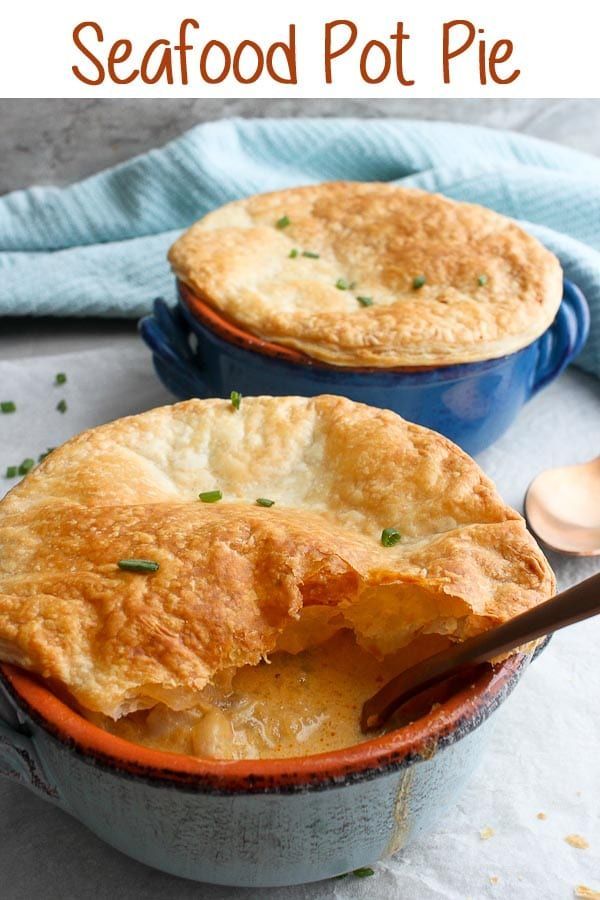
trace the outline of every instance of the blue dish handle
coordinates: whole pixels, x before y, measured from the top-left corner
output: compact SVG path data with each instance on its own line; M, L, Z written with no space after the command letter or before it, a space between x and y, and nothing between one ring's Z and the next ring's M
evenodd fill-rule
M163 299L159 298L154 301L152 314L141 319L138 325L140 335L153 354L155 365L159 371L160 377L178 397L209 397L209 391L202 377L201 361L198 355L194 353L190 345L189 329L178 306L169 306Z
M562 301L553 323L539 340L539 355L530 392L531 397L556 378L579 353L584 345L589 333L590 323L590 314L587 302L581 290L565 278Z

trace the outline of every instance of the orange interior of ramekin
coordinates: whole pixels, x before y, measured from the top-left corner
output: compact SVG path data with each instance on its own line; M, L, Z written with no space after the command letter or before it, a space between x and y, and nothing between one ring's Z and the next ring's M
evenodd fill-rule
M227 341L264 354L286 359L295 363L308 364L312 362L311 358L300 351L264 340L246 331L241 327L226 317L198 295L188 285L178 281L178 291L183 301L194 316L211 330Z
M20 707L46 730L81 753L115 768L136 775L190 784L228 792L289 789L333 781L398 764L412 755L432 756L439 744L464 728L465 733L472 729L474 720L483 720L497 705L516 680L525 658L521 653L508 658L425 716L402 728L351 747L316 755L283 759L223 760L205 759L148 748L112 735L88 721L52 692L44 682L22 669L6 663L0 666L7 687Z
M315 359L300 351L290 347L260 338L245 330L239 325L227 318L204 298L183 282L177 281L179 296L194 317L224 340L235 345L272 357L299 365L308 365L338 372L388 372L409 373L430 371L440 367L434 366L406 367L359 367L337 366Z

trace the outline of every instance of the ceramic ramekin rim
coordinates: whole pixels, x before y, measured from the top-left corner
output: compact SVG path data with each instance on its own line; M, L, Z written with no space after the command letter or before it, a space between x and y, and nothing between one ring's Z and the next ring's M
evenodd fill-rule
M212 335L226 343L263 357L278 359L293 367L306 367L338 376L409 376L413 378L443 377L445 381L449 377L459 377L469 372L492 369L503 364L506 360L528 350L539 341L545 332L535 338L528 344L508 354L481 360L440 365L405 367L368 367L336 366L311 357L301 351L263 339L247 331L215 309L182 280L176 279L177 293L187 319L209 330Z
M209 760L153 749L132 743L108 733L90 722L70 707L39 680L24 670L7 663L0 665L0 679L15 704L47 733L85 761L126 777L188 790L214 794L291 793L325 789L374 778L431 757L468 734L485 721L515 687L530 659L527 653L518 653L508 658L425 716L398 730L351 747L316 755L283 759L242 760L230 761Z

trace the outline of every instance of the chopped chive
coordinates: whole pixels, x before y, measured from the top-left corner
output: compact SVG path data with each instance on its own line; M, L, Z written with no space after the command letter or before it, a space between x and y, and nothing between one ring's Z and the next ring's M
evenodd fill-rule
M230 395L230 400L232 405L235 409L239 409L241 404L242 396L240 392L233 390Z
M349 285L347 281L343 278L339 278L336 282L335 286L340 290L347 290L349 289Z
M159 563L151 560L141 559L123 559L118 561L118 566L121 570L140 573L156 572L160 568Z
M320 254L310 251L303 251L301 256L311 259L318 259L320 258Z
M61 399L58 403L56 407L57 410L61 413L65 413L67 410L67 404L65 399Z
M275 501L272 500L267 498L257 498L256 500L256 504L262 507L270 507L274 505Z
M480 286L484 286L486 285L488 280L488 276L486 274L482 274L478 276L478 285Z
M299 251L297 248L293 248L290 250L289 257L292 258L297 258L299 255Z
M13 478L17 476L18 474L18 467L16 466L8 466L6 470L6 474L5 477L8 478Z
M57 385L62 385L66 383L67 381L67 377L65 373L60 372L56 374L54 383Z
M373 301L372 297L364 296L357 296L356 299L360 305L364 307L368 307L373 305Z
M355 876L360 878L369 877L375 874L373 869L370 867L363 867L352 871Z
M216 502L222 499L222 492L219 490L214 490L210 491L202 492L198 495L201 501L207 503L211 503Z
M381 538L381 544L386 547L391 547L398 543L401 539L401 533L394 528L386 528L382 531Z
M52 447L50 448L49 448L39 456L38 461L41 462L56 448Z
M33 468L35 464L34 459L30 458L25 458L18 468L18 475L25 475L30 472Z
M423 287L426 283L426 279L424 275L419 275L413 278L412 285L413 289L417 290Z
M276 227L279 229L283 229L289 226L291 222L290 218L286 215L284 215L276 221Z
M0 411L4 414L12 413L16 411L16 404L12 401L2 401L0 404Z

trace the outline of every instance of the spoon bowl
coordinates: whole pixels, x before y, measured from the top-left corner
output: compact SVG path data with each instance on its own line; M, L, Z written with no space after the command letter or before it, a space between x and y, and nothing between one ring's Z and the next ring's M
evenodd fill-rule
M529 527L546 546L559 553L575 556L600 556L600 456L587 463L548 469L536 477L529 487L525 500L525 514Z

